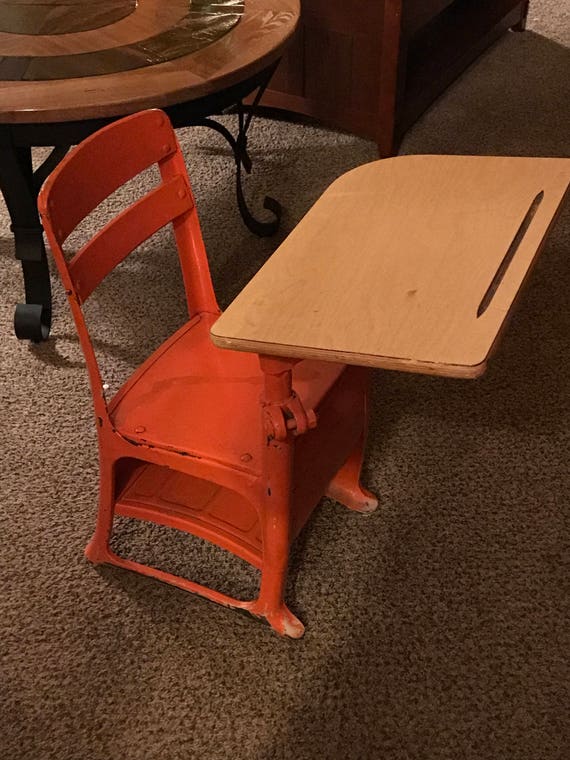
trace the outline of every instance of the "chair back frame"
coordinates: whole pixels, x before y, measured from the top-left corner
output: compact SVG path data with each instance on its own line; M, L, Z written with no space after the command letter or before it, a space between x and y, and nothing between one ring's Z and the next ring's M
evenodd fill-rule
M213 288L193 195L184 160L174 131L166 114L157 109L138 113L109 125L85 140L64 158L45 183L39 195L38 204L43 225L58 269L68 296L88 369L96 416L108 420L108 411L101 376L93 346L81 307L104 278L143 242L171 222L173 226L190 319L201 313L220 314ZM103 201L124 184L156 163L162 180L155 188L135 201L105 225L68 262L63 251L64 243L81 222Z

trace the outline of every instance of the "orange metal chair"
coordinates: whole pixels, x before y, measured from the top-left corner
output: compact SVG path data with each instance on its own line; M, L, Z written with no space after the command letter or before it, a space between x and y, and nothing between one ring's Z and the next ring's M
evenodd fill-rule
M86 360L94 402L100 454L100 494L96 529L85 553L93 563L109 563L162 580L227 606L244 609L266 620L280 634L300 638L305 628L286 606L283 598L290 546L324 493L353 509L367 513L377 507L376 499L359 485L367 416L366 404L368 372L365 368L313 361L278 359L219 349L210 341L210 328L220 313L214 294L196 210L183 159L173 130L164 112L154 110L135 114L102 129L75 148L49 177L39 197L40 214L58 269L64 282ZM170 222L174 229L188 304L189 321L142 364L108 403L106 397L81 307L102 280L142 242ZM244 602L180 577L116 555L108 546L116 513L186 531L227 549L262 571L258 598ZM119 187L153 163L158 165L162 182L109 222L67 264L61 245L86 215Z

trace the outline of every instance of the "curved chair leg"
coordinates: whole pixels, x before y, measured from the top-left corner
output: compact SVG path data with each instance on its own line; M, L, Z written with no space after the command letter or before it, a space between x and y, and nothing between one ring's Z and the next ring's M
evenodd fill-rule
M114 556L109 547L109 542L111 535L114 515L115 465L114 461L106 461L102 459L100 469L99 504L95 531L85 550L86 557L95 564L100 564L113 561Z
M378 505L378 499L360 484L360 477L364 454L365 435L363 433L355 449L327 487L326 496L334 499L352 510L364 513L374 512Z
M304 626L300 620L291 612L284 602L280 608L272 610L263 615L273 630L280 635L295 639L301 638L304 634L305 630ZM258 615L252 609L253 614Z
M292 458L293 442L270 440L266 447L266 465L267 481L265 485L265 492L263 516L263 561L259 598L247 608L253 615L265 618L269 624L278 634L300 639L304 632L304 627L300 620L289 610L284 601L284 592L288 568L290 541L290 505Z

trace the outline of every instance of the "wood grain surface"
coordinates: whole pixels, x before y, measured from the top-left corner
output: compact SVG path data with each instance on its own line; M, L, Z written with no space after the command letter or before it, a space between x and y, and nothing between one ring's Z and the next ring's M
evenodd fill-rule
M171 0L167 3L157 0L140 0L131 14L114 22L108 23L103 26L80 32L32 34L16 34L0 31L0 49L2 56L56 56L98 51L105 48L134 43L175 26L186 14L188 7L188 0Z
M7 0L0 0L0 30L18 34L55 34L93 29L117 21L133 12L137 5L137 0L78 0Z
M1 81L0 123L23 123L67 121L118 116L149 107L163 107L205 96L244 80L277 60L294 32L299 18L299 0L246 0L244 13L239 23L227 34L217 41L191 54L148 67L117 73L106 73L99 76L48 81ZM155 10L157 29L165 29L170 22L176 23L174 8L179 8L178 3L161 3L156 0L140 0L137 11L104 29L69 35L62 34L45 36L0 35L0 51L5 55L25 54L58 55L82 52L99 50L99 45L110 47L128 44L138 34L145 35ZM12 48L8 52L7 37L11 38Z
M311 358L456 377L476 377L482 373L510 309L556 215L570 182L570 159L445 156L407 156L366 164L336 180L212 328L213 343L221 347L289 357Z

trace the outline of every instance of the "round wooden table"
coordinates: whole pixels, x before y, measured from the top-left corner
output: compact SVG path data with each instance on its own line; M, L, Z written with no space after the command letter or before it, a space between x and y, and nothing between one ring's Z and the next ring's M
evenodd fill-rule
M247 132L253 111L242 109L243 98L257 91L254 104L258 101L299 21L300 0L168 0L58 0L0 0L0 184L12 221L16 253L23 266L26 302L16 307L15 330L18 337L37 341L48 338L51 322L51 298L48 267L36 202L40 185L70 147L110 121L145 108L163 107L175 126L208 125L223 135L232 147L236 161L238 206L248 227L261 236L273 233L278 223L279 204L267 197L264 205L276 214L274 222L259 222L249 213L241 188L241 169L251 170L247 149ZM239 127L237 137L210 117L237 106ZM52 145L53 151L39 169L32 170L31 147Z

